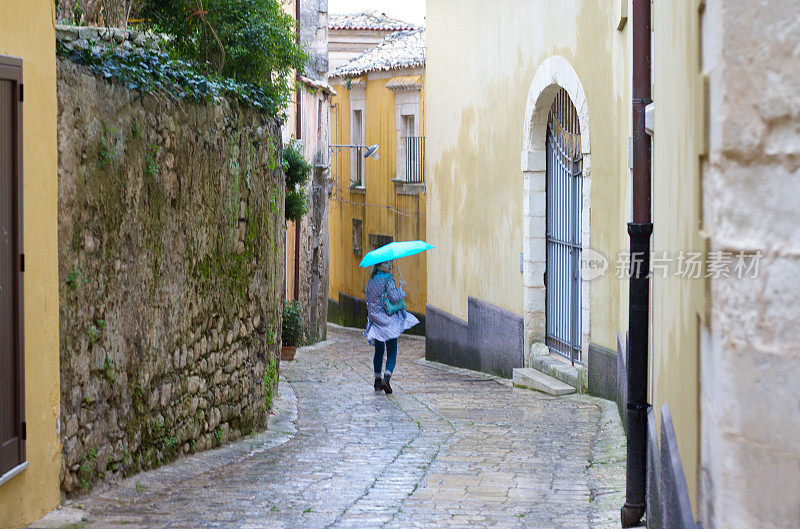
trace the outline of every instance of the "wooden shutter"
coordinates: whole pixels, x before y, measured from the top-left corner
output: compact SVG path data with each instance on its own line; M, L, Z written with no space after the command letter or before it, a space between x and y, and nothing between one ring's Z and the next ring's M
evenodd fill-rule
M22 243L22 59L0 56L0 478L25 461L24 383L23 372L24 367L22 274L24 265Z

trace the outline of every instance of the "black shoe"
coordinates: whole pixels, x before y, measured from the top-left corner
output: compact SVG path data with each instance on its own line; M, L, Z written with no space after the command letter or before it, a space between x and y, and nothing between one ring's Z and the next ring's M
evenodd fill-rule
M375 391L381 391L383 388L383 380L380 378L375 378L374 381L374 387Z
M393 391L389 383L390 377L386 376L383 380L382 384L382 388L386 394L391 394Z

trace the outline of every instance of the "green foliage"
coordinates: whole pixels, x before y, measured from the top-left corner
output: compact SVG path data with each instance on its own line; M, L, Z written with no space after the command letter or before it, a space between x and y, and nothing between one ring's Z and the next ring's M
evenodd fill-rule
M72 11L72 24L79 24L82 19L83 11L79 1L76 1L73 6Z
M166 451L171 452L177 452L177 440L175 436L171 436L163 439L163 446Z
M307 184L312 167L305 159L301 149L301 144L294 142L290 142L283 151L283 168L285 175L287 188L303 187Z
M277 215L279 211L279 191L276 187L273 191L270 197L270 203L269 205L270 211L273 215Z
M161 420L157 419L153 422L152 429L152 435L153 439L160 439L164 437L166 431L164 423Z
M300 303L296 300L284 300L282 328L282 341L283 345L292 346L297 346L302 342L303 336L302 319Z
M161 147L151 143L149 150L146 156L145 161L144 173L146 177L150 178L154 178L159 172L159 166L157 161L157 157L160 152Z
M204 103L215 102L217 98L229 96L236 98L242 105L253 107L271 113L277 113L285 106L285 102L260 86L227 78L212 77L198 72L196 66L186 61L172 59L165 53L150 49L141 48L130 51L109 48L102 50L95 45L84 50L70 49L57 40L57 54L79 64L89 66L94 73L110 82L118 83L140 93L149 93L160 92L177 101L184 100L195 103Z
M278 375L278 362L276 356L271 356L270 360L264 375L264 394L265 396L264 409L266 413L271 409L274 396L274 392Z
M285 176L286 187L285 206L285 219L297 222L309 211L309 199L304 188L308 183L312 167L305 159L301 151L300 145L296 143L291 143L284 149L282 166Z
M89 343L94 344L99 339L101 332L99 328L95 325L92 325L88 328L87 332L89 336Z
M109 142L107 136L115 134L117 132L114 128L109 126L106 122L102 122L103 133L98 144L97 163L100 168L104 167L110 164L114 157L114 151L113 147Z
M297 222L301 220L304 215L308 212L309 206L309 200L307 194L304 189L300 189L296 190L287 190L285 198L285 219Z
M97 458L97 445L93 445L82 458L77 474L79 485L84 490L90 486L93 480L94 474L92 466L92 462Z
M99 167L105 167L110 163L113 158L113 151L104 137L99 141L98 148L97 163Z
M73 289L77 289L85 280L85 276L77 267L73 267L66 279L66 283L69 287Z
M218 428L214 430L214 436L216 439L218 444L221 444L223 440L224 436L224 434L222 426L219 426Z
M105 377L109 382L112 386L115 382L116 378L114 363L110 358L106 357L104 363L103 373Z
M278 0L149 0L145 0L138 13L144 27L159 33L166 33L172 36L166 44L177 57L204 65L207 72L260 86L274 100L288 102L293 87L292 70L302 71L309 55L297 44L294 19L283 8Z

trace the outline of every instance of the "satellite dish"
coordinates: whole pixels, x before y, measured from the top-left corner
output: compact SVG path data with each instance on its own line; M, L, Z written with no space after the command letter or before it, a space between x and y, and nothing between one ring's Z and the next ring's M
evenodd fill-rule
M364 154L364 158L368 158L371 157L376 160L380 157L377 155L377 151L379 147L378 143L373 145L367 148Z

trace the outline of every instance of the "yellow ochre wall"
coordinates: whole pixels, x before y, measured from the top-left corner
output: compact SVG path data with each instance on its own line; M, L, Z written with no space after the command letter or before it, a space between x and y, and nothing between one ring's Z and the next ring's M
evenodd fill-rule
M523 243L523 176L520 165L526 99L534 74L547 57L562 56L577 73L587 100L591 136L590 247L609 258L608 274L590 282L591 317L590 342L615 350L617 333L627 331L628 282L615 276L619 252L630 247L626 229L631 207L628 143L631 127L631 19L621 25L621 14L631 15L631 2L539 1L507 0L501 8L476 0L431 0L427 2L427 115L428 241L438 248L428 256L428 304L467 320L467 296L473 296L523 316L523 281L518 262ZM699 157L703 127L701 79L699 75L698 2L653 3L655 131L653 158L654 251L703 250L700 228ZM705 308L703 280L683 281L673 278L652 281L649 395L658 416L662 403L669 403L693 506L697 502L698 436L698 322Z
M677 257L681 251L704 252L706 243L701 235L700 157L706 151L703 78L701 74L698 1L677 0L670 3L654 2L652 15L653 29L653 91L655 128L652 143L652 206L654 230L651 244L658 257L666 250L668 257ZM654 273L651 290L651 334L649 399L653 406L660 430L660 410L665 401L669 404L690 496L696 514L699 458L699 325L705 320L706 292L704 279L682 279L670 273L666 279Z
M25 357L25 416L27 424L26 458L30 466L0 487L0 528L14 528L25 526L57 506L59 501L60 444L57 427L59 404L59 368L57 232L57 163L56 120L57 116L54 12L54 2L42 0L21 1L1 0L0 5L0 54L22 58L24 91L23 116L23 187L25 272L24 277Z
M397 177L396 155L397 137L395 93L384 86L395 77L411 75L408 69L366 74L359 79L366 80L364 112L364 136L366 145L379 144L379 160L365 159L365 191L349 190L351 170L349 149L345 149L331 157L331 176L334 180L334 188L329 207L330 264L329 281L329 297L336 302L340 292L363 300L370 269L359 268L358 263L369 250L369 233L393 236L394 241L426 239L426 200L423 192L416 195L402 195L397 193L392 179ZM424 314L427 288L426 253L399 259L400 269L406 284L408 310ZM332 79L331 83L337 94L333 99L331 113L331 144L350 144L350 92L341 79ZM352 218L363 218L362 255L353 255ZM424 87L420 92L419 134L425 136ZM395 277L399 279L396 269Z
M629 28L618 31L618 9L610 2L557 2L509 0L499 9L491 3L474 0L439 0L427 2L427 153L429 242L438 248L428 256L428 304L467 320L467 298L471 295L522 316L523 312L523 281L519 258L523 248L523 176L520 163L526 102L535 71L547 57L560 56L567 60L580 78L587 99L591 138L591 247L610 259L610 273L591 282L591 342L614 349L620 320L624 318L627 286L613 275L616 252L629 245L625 225L627 218L627 139L630 128L630 75L625 58L629 53Z

